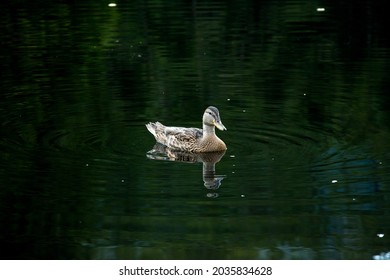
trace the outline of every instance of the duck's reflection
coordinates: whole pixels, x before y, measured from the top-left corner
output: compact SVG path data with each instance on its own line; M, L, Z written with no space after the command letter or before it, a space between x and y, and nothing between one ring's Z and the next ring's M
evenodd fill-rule
M216 152L200 153L189 153L178 151L174 151L163 145L158 143L156 143L152 150L147 153L147 157L151 159L158 160L165 160L185 162L203 162L202 175L205 187L210 190L217 190L221 185L222 180L227 176L223 175L216 175L216 171L215 166L221 159L224 155L225 151ZM216 197L219 195L215 193L208 193L207 196L210 197Z

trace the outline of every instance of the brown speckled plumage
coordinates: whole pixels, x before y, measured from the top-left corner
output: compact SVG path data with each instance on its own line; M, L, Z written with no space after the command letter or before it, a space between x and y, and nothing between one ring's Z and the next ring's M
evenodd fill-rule
M227 149L224 142L215 135L215 127L221 130L226 130L225 126L221 122L218 109L210 105L205 111L203 115L203 129L195 128L173 127L168 127L158 122L146 124L147 129L154 135L156 141L174 150L192 152L197 153L208 152L223 151Z

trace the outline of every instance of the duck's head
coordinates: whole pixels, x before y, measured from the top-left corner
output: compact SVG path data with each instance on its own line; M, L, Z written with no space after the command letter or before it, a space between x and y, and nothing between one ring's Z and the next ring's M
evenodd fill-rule
M216 127L220 130L227 130L225 126L222 123L220 118L218 109L216 107L210 106L205 110L205 111L203 115L203 124Z

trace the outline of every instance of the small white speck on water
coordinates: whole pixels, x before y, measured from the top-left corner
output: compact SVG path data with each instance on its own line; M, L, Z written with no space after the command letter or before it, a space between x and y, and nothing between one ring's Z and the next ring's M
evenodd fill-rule
M108 7L115 7L118 5L115 3L110 3L109 2Z
M235 158L235 155L230 155L231 158Z
M338 182L338 180L332 180L331 183L333 184Z
M382 165L382 162L380 160L379 164Z
M236 173L234 172L236 171L232 171L232 174Z
M139 59L140 58L142 57L142 54L139 54L137 55Z
M244 114L246 111L247 110L243 110Z
M241 194L241 197L244 198L246 196L243 194Z
M354 201L356 201L356 198L351 199Z
M305 93L302 95L306 96L308 94Z
M381 233L379 233L377 235L379 238L383 238L385 234Z
M126 181L123 179L120 181L123 183Z
M232 99L228 98L227 101L230 101Z
M90 165L88 163L84 165L87 167Z
M235 167L235 164L231 165L234 167Z
M324 12L325 10L325 8L321 7L320 7L316 9L318 13L319 12Z
M273 161L276 159L273 157L272 160Z

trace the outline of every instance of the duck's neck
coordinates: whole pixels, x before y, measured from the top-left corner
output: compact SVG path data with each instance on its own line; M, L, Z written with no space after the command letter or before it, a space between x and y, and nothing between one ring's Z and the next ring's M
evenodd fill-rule
M203 138L213 136L215 136L215 128L214 126L210 126L205 124L203 124Z

